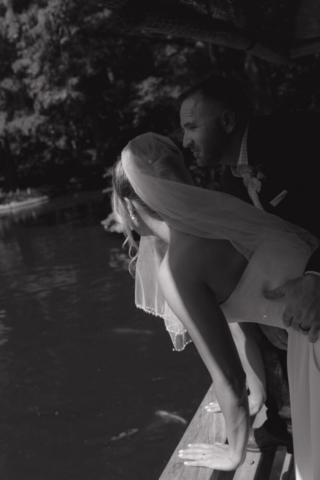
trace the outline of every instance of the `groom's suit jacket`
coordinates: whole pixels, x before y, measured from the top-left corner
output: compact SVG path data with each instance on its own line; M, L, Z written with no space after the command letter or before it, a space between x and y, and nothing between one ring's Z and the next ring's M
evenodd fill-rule
M320 238L320 115L310 112L303 114L294 114L259 116L251 118L249 125L247 147L249 165L258 166L260 171L265 175L259 195L260 200L265 210L295 224L299 225ZM221 190L242 199L247 202L252 203L242 178L233 175L229 166L227 166L221 178ZM320 248L314 252L305 269L320 272ZM275 199L280 195L279 204Z

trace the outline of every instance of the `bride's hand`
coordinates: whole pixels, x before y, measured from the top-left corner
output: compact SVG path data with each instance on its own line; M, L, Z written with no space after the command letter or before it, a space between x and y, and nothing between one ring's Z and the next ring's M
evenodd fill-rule
M212 445L206 444L189 444L187 449L181 450L179 452L179 457L187 461L183 463L187 466L200 466L223 471L231 471L236 469L243 463L244 459L239 461L239 459L233 458L230 452L230 445L220 443L216 443Z
M252 395L248 395L249 410L250 416L253 416L257 414L261 409L264 404L265 400L266 399L262 396L258 398ZM204 407L207 412L214 413L218 413L222 411L218 402L211 402L206 406Z

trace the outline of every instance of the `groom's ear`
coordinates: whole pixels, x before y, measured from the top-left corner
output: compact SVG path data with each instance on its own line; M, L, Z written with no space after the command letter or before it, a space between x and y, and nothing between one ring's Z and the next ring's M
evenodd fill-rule
M236 119L234 111L229 109L224 109L220 115L220 122L221 126L226 133L232 133L234 130L236 126Z

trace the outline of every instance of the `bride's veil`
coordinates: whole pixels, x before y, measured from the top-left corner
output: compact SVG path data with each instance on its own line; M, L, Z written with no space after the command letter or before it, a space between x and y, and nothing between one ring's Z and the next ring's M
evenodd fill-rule
M122 164L128 178L137 195L173 229L200 237L215 239L227 239L249 260L260 247L267 244L282 245L287 249L293 250L292 254L304 254L308 257L318 245L318 240L303 229L282 220L278 217L267 213L230 195L215 191L203 189L190 184L188 171L184 164L181 152L169 138L153 133L146 133L133 139L122 152ZM136 270L136 305L144 310L162 317L171 336L175 349L180 350L190 341L185 328L169 308L158 285L157 272L167 246L153 237L141 237Z

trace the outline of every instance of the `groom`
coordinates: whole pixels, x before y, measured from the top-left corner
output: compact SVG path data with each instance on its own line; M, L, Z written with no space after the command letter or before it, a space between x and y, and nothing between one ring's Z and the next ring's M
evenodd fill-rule
M221 190L306 229L320 238L319 208L320 204L320 117L312 112L252 117L243 90L235 83L224 78L209 77L183 94L181 98L180 121L184 133L183 146L191 150L199 166L211 168L218 165L226 165L221 180ZM251 434L248 447L252 450L264 449L274 445L290 444L290 405L287 391L286 356L286 331L275 327L261 326L259 343L265 360L268 392L267 407L267 420L264 425ZM317 340L320 328L320 247L311 257L302 277L292 280L264 294L271 301L285 296L286 306L283 316L283 325L299 330L313 342Z

